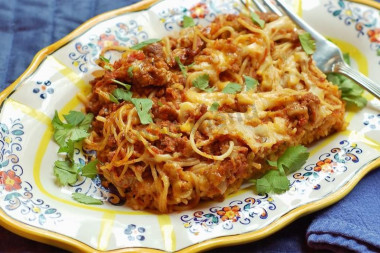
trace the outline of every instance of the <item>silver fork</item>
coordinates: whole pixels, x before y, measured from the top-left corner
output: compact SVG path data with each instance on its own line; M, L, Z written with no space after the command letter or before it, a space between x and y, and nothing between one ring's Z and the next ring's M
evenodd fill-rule
M275 0L278 6L300 27L312 36L316 43L316 49L313 55L313 58L318 68L325 73L340 73L349 77L363 87L377 98L380 99L380 84L377 84L359 72L353 69L344 62L342 53L338 47L323 36L299 17L281 0ZM269 0L262 0L264 4L262 4L257 0L252 0L260 12L268 12L267 8L281 17L284 14Z

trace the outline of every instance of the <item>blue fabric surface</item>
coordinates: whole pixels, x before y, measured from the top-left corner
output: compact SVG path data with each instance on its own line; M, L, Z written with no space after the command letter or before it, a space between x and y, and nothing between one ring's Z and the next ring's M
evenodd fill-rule
M380 170L376 170L367 175L347 197L331 207L316 213L299 219L277 233L260 241L244 245L215 250L215 252L243 251L258 252L299 252L312 251L312 249L325 249L339 252L351 250L361 252L380 252L380 198L379 194ZM88 19L100 13L136 2L136 0L101 1L91 0L82 0L78 1L70 0L63 1L55 0L0 0L0 89L2 90L15 80L25 70L32 60L33 56L41 49L51 44L64 36Z

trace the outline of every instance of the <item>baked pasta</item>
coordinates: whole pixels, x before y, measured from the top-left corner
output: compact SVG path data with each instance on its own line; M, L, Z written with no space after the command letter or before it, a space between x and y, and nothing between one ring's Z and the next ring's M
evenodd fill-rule
M127 205L135 209L152 209L163 213L192 208L204 199L222 199L228 194L237 190L246 179L258 177L271 168L265 160L276 160L288 147L300 144L308 144L343 128L344 105L337 87L326 80L326 76L316 67L311 57L303 51L298 36L302 31L298 30L288 17L279 17L273 14L257 13L266 24L263 29L245 15L220 15L207 27L194 26L182 29L176 36L169 36L140 48L110 48L122 52L122 57L113 63L99 59L99 65L104 68L91 83L93 91L85 102L87 112L95 115L90 136L84 142L86 148L97 152L99 174L103 176L106 183L114 185L122 197L126 198Z

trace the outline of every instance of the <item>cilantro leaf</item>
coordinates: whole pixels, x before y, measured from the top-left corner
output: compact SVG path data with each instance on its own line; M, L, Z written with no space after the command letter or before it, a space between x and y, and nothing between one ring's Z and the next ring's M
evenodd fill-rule
M134 50L139 50L145 47L146 46L157 42L161 40L159 39L151 39L144 41L135 45L130 48Z
M132 78L133 78L133 68L134 70L133 66L130 66L127 71L129 77Z
M122 82L115 79L111 79L113 82L118 84L122 86L128 90L130 90L131 86L130 84L126 84Z
M218 111L219 106L220 107L219 103L215 102L210 106L209 110L212 111Z
M359 108L362 108L366 106L367 102L367 101L362 95L364 91L364 89L349 78L341 74L335 73L328 73L327 76L327 80L328 80L332 83L338 86L341 91L341 96L344 101L346 101L347 106L355 106Z
M270 166L277 167L277 170L270 170L264 174L261 178L257 179L249 180L256 185L256 189L258 193L268 193L270 192L281 193L289 189L289 181L286 176L286 174L292 173L300 169L304 164L308 158L309 154L306 147L300 145L298 146L290 147L281 155L277 161L267 161Z
M343 58L345 62L349 65L351 65L351 62L349 53L343 53Z
M255 12L251 12L251 15L250 15L253 22L257 24L262 28L264 28L265 24L265 21L261 19L260 18Z
M236 93L241 91L242 89L241 85L239 84L230 82L230 83L227 84L222 91L222 93L231 94L236 94Z
M94 160L88 163L83 167L82 168L82 176L84 176L92 179L96 177L97 173L97 168L96 166L98 162L98 160Z
M74 142L72 140L68 140L65 146L61 146L58 151L58 153L66 153L70 161L73 162L74 160Z
M243 75L245 82L247 92L248 91L255 88L257 86L258 82L257 80L249 76L244 75L244 77Z
M313 54L315 50L315 42L313 38L311 37L310 33L305 32L305 33L298 34L298 39L300 40L303 51L305 51L306 54Z
M309 151L308 153L307 148L301 145L290 147L278 158L277 162L277 166L281 174L285 175L281 172L284 171L286 175L287 174L292 173L300 169L305 163L309 156Z
M289 181L285 175L281 175L279 171L277 170L270 170L260 178L256 180L250 180L255 183L257 192L260 194L268 193L272 192L277 193L282 193L287 190L289 189Z
M119 104L119 101L118 100L113 94L109 93L108 92L109 100L114 103Z
M136 108L141 124L146 124L153 123L153 121L151 117L149 112L152 107L153 103L153 102L151 99L147 98L132 98L131 101L134 105Z
M108 63L110 63L110 60L101 55L99 55L99 59L100 59L105 62Z
M192 81L193 86L201 90L208 92L211 92L215 89L210 87L209 86L209 75L207 74L203 74L198 76Z
M183 18L183 28L191 27L195 26L195 24L194 19L190 17L185 15Z
M175 58L175 60L179 67L182 73L185 78L187 77L187 69L185 65L184 66L177 55Z
M93 119L93 117L94 117L92 113L87 113L89 114L86 114L83 120L79 123L78 128L83 130L87 132L91 125L91 123Z
M69 161L56 161L54 164L54 174L56 177L57 181L59 185L65 186L69 184L73 184L77 181L78 175L77 168L77 164L74 164Z
M115 89L113 92L114 97L119 100L131 101L132 97L132 92L128 91L127 91L124 89L123 89L117 88L119 89Z
M80 203L86 204L99 205L103 204L103 201L99 199L97 199L93 197L80 193L79 193L75 192L77 193L72 193L72 198L76 201Z
M56 110L52 121L52 125L54 129L54 130L58 130L66 128L63 126L65 125L60 119L58 115L58 113Z
M79 111L70 111L69 114L63 116L67 122L68 123L73 126L77 126L78 124L84 120L85 116L85 114Z
M111 71L115 70L114 69L111 65L107 64L108 65L104 65L104 69Z
M306 32L298 35L299 39L299 40L304 51L309 55L313 54L316 48L316 45L314 40L311 36L310 33L309 33Z

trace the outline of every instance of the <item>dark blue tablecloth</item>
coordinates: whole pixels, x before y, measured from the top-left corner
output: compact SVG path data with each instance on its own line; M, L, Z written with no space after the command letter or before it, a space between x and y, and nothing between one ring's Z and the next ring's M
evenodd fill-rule
M335 205L318 212L299 219L282 230L269 237L257 242L215 250L215 252L233 252L237 251L246 252L303 252L315 249L327 249L339 252L340 251L353 250L363 252L380 251L380 197L379 192L380 170L369 173L349 195ZM82 23L95 15L136 2L135 0L120 0L116 1L96 0L9 0L0 0L0 91L11 83L27 68L33 57L38 51L63 37ZM49 252L59 250L48 246L22 238L0 228L0 252Z

